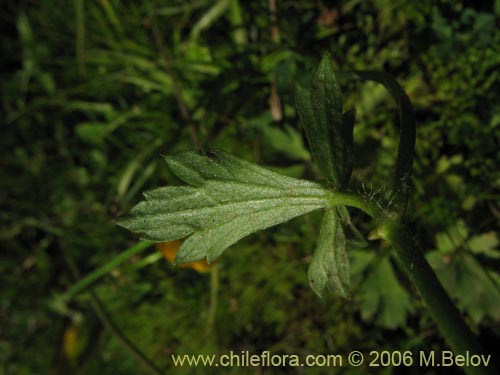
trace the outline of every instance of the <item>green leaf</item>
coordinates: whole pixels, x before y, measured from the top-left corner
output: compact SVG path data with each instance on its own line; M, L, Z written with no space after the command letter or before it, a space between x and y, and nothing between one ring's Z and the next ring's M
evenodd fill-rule
M97 122L84 122L77 125L76 129L76 133L79 138L83 141L88 143L96 145L102 143L106 136L108 132L107 125L103 123Z
M458 220L454 225L448 228L444 232L439 232L436 236L436 245L438 250L442 252L452 252L464 245L469 234L469 230L466 224L463 220Z
M359 296L361 303L361 310L362 318L366 320L371 319L375 317L377 321L381 326L392 329L404 326L406 322L406 316L412 310L412 306L408 292L400 285L390 261L388 257L384 257L370 266L366 277L363 282Z
M483 255L490 258L495 259L500 259L500 252L498 248L499 243L496 232L491 231L472 237L469 242L469 246L472 252L475 254Z
M473 321L478 324L487 317L497 322L500 322L500 309L497 302L500 298L500 292L498 281L500 278L500 274L492 270L484 268L472 255L465 253L459 253L456 257L451 257L438 251L434 251L426 254L426 257L435 270L437 275L445 288L453 299L457 302L459 308L469 314Z
M304 146L301 135L296 130L289 126L282 128L268 126L268 127L263 128L264 138L265 143L273 150L276 151L292 160L310 160L310 153Z
M325 53L317 70L312 82L312 86L310 90L300 85L296 86L296 103L299 117L304 127L313 157L326 180L336 189L343 189L348 181L352 171L353 132L354 112L350 112L343 116L342 111L342 100L340 88L336 78L330 56Z
M209 262L214 260L228 247L249 234L281 223L314 210L329 206L330 192L318 184L281 175L217 150L205 150L204 154L189 152L165 158L172 172L191 186L172 186L159 188L144 194L146 199L133 208L128 214L119 218L118 224L132 231L141 233L144 239L161 242L169 241L190 236L181 246L176 259L176 264L199 260L206 257Z
M231 2L230 0L219 0L212 5L212 6L196 23L191 30L190 39L193 40L197 39L200 33L209 28L213 24L221 17L222 17L228 8Z
M317 247L311 261L308 271L310 286L321 298L325 289L333 291L345 298L349 298L349 287L350 283L349 270L349 262L346 251L347 247L347 243L339 213L336 208L332 208L326 210L323 220L318 241Z

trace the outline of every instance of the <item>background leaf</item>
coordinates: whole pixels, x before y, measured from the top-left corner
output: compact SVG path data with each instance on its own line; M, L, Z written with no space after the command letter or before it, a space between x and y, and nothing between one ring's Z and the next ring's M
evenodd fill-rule
M380 259L376 259L371 258L372 262L370 265L364 263L366 275L358 295L355 298L361 302L361 311L363 319L369 320L374 319L382 326L393 329L404 325L408 315L413 309L409 294L400 284L395 273L389 257L385 256ZM355 260L357 263L364 260L363 252L357 252ZM360 265L356 263L356 268Z
M452 258L444 254L437 252L430 252L427 257L430 263L435 269L440 280L453 299L457 302L459 308L469 314L476 324L488 317L495 322L500 322L500 309L496 302L500 297L500 273L483 269L480 263L469 254L461 254Z

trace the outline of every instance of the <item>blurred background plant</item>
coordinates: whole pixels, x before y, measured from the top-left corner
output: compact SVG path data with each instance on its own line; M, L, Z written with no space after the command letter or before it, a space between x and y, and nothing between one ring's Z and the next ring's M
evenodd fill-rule
M500 256L498 238L500 203L500 1L348 1L332 2L207 0L177 1L6 1L1 11L2 29L0 188L1 289L0 294L0 372L7 374L109 374L144 373L143 365L128 354L109 330L103 330L86 294L80 294L64 309L54 303L54 295L62 293L77 281L70 269L73 259L82 275L113 259L137 240L111 220L140 200L140 191L178 182L159 157L209 144L294 177L317 177L294 108L293 85L316 66L322 51L330 51L338 69L382 69L394 75L413 99L417 117L417 148L413 193L408 213L418 240L448 290L489 349L500 347ZM319 229L319 215L313 214L246 238L225 254L218 266L218 296L212 330L206 330L210 314L210 276L190 268L174 268L152 247L128 260L96 283L94 290L118 326L144 353L168 373L211 373L209 368L171 368L170 354L226 353L230 350L295 354L345 353L352 349L427 350L445 348L424 307L399 270L397 261L383 243L372 243L369 248L350 252L353 277L353 299L348 301L330 294L320 301L307 285L307 268ZM354 188L369 179L368 195L389 180L397 142L394 109L384 89L371 83L345 85L346 107L356 108ZM306 369L237 368L225 373L306 373ZM360 212L353 212L353 220L368 233L368 221ZM307 373L326 374L325 368L308 368Z

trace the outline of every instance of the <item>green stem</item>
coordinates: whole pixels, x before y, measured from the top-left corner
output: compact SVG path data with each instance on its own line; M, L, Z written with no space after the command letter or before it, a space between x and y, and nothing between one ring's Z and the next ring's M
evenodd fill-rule
M83 291L99 279L117 267L124 262L153 244L152 242L146 241L140 241L123 252L101 267L92 272L71 286L69 290L63 295L63 299L68 302L74 298L78 294Z
M148 369L151 374L156 375L164 375L164 373L137 348L121 331L112 319L105 309L97 294L91 290L89 292L91 306L98 318L101 322L127 351L141 363L144 367ZM80 274L75 262L69 253L64 253L63 256L67 263L72 275L76 278L80 277Z
M210 297L208 314L207 323L206 335L209 336L212 332L215 324L215 320L217 308L218 294L219 280L218 265L214 265L214 266L210 271Z
M370 80L382 84L388 91L394 99L398 108L400 124L400 137L396 164L394 173L393 190L404 196L408 191L410 184L409 178L411 177L416 137L416 130L414 110L411 101L406 93L393 76L384 72L368 71L356 71L352 73L363 79Z
M164 375L163 371L161 370L142 353L120 330L113 321L105 309L100 300L94 292L90 292L91 304L94 311L101 322L112 334L129 353L133 356L154 375Z
M405 210L407 202L407 195L411 184L410 179L412 173L413 155L415 147L416 135L416 128L414 110L410 99L406 93L394 77L384 72L376 71L352 71L350 72L339 72L338 75L340 79L358 79L374 81L383 85L388 91L393 98L398 108L400 124L400 131L398 151L393 180L393 191L395 194L395 200L394 205L398 207L398 213L402 216Z
M338 206L349 206L357 208L363 211L376 220L381 217L390 216L392 212L386 212L372 200L368 200L361 196L360 195L348 192L336 192L331 192L329 199L331 207Z
M85 73L84 57L85 51L85 23L84 4L84 0L76 0L74 1L76 20L76 39L75 43L76 47L76 51L77 63L79 74L84 75Z
M438 327L452 348L455 354L465 355L467 351L471 354L485 354L485 351L469 327L464 321L460 313L437 278L434 272L423 255L419 250L408 227L399 221L390 219L382 222L379 228L379 235L391 244L401 261L406 272L422 297ZM494 365L490 363L489 367L463 367L467 374L475 375L484 374L495 374Z

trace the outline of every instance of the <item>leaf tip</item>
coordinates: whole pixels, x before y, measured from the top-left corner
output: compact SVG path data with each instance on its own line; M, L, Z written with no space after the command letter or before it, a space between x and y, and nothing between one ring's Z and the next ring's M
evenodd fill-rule
M332 62L332 58L329 52L324 52L316 72L315 75L315 81L324 81L326 77L327 78L331 78L335 79L333 63Z
M319 287L312 278L309 278L309 284L314 293L321 299L323 299L324 293L323 295L324 287Z

